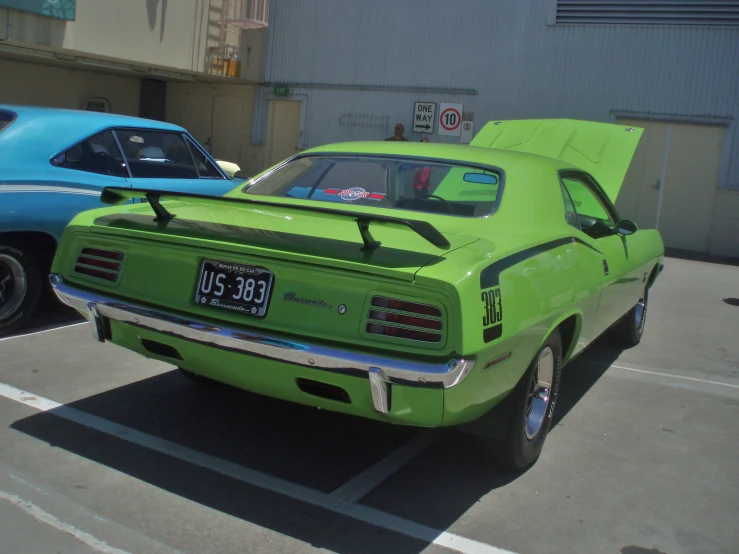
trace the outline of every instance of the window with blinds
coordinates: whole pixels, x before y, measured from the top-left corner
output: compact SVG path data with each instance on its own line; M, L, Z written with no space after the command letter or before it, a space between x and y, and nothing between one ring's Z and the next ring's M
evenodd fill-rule
M705 26L722 26L739 27L739 0L556 0L556 10L555 23L560 24L668 25Z

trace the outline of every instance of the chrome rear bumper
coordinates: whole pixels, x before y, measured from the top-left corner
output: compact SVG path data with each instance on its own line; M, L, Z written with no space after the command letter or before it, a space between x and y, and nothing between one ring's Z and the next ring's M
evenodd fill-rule
M181 317L161 310L154 310L105 296L97 292L89 291L68 285L58 275L52 274L50 280L55 293L62 302L83 313L90 323L94 337L101 342L105 342L104 319L117 321L211 347L244 353L272 360L326 371L356 375L367 375L375 410L381 413L388 413L388 384L401 384L420 387L443 388L453 387L465 379L474 367L475 361L471 359L452 359L445 362L429 363L379 356L319 345L303 341L299 342L243 329L216 326L211 324Z

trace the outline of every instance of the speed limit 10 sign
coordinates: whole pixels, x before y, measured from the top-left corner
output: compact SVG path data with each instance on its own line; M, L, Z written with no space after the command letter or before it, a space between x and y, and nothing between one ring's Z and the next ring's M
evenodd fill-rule
M439 135L460 136L462 119L463 106L462 104L440 103L439 114L437 122L437 132Z

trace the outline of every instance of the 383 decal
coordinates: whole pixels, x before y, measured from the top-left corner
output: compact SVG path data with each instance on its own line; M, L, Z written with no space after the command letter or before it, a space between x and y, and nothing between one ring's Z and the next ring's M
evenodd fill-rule
M482 320L483 330L483 339L485 343L490 342L498 338L502 335L502 300L500 287L495 287L482 291L481 296L483 304L483 316Z

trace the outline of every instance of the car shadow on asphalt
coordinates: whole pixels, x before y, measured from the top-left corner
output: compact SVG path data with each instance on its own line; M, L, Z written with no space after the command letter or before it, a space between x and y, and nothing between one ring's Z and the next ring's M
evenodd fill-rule
M28 324L7 336L12 337L20 336L33 333L50 330L85 321L77 311L61 303L52 293L48 292L41 299L35 313L32 316Z
M219 385L203 385L190 382L175 370L71 403L66 406L222 460L328 494L424 431L393 426L345 415L316 410ZM411 538L238 480L57 416L54 409L19 420L11 428L190 500L257 525L331 551L350 554L369 552L419 553L429 546L429 541ZM447 429L427 448L359 501L363 505L442 531L448 529L486 495L514 481L519 475L495 470L488 459L468 436ZM588 356L599 363L575 361L563 372L561 392L555 418L556 426L599 379L621 350L604 342Z
M606 333L595 341L583 352L563 368L558 401L553 419L553 427L559 424L562 420L600 379L625 350L611 333Z

